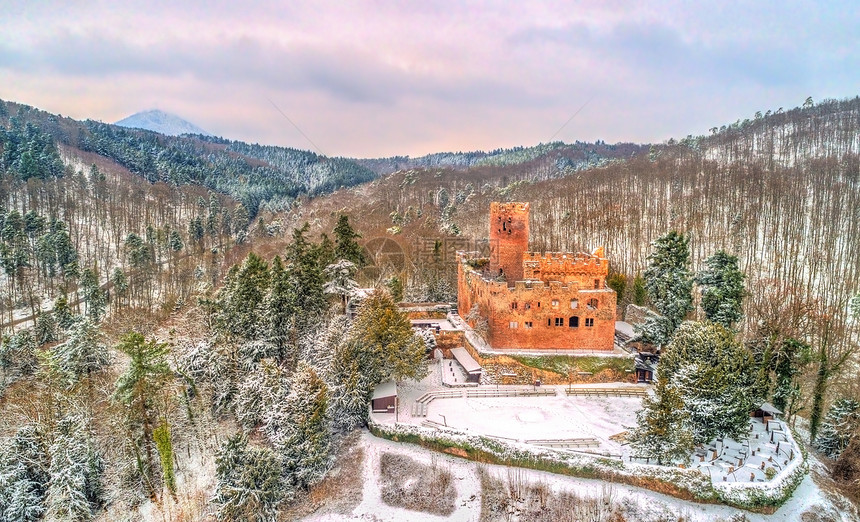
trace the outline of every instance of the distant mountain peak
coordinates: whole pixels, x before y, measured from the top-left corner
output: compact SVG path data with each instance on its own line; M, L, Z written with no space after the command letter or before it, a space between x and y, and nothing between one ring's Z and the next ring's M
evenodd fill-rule
M129 128L145 129L167 135L177 136L183 134L196 134L211 135L199 127L173 114L168 113L155 109L139 112L116 122L116 125Z

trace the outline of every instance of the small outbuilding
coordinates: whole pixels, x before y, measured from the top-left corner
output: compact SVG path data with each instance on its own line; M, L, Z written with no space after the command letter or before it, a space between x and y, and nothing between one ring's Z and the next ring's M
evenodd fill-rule
M480 377L482 372L482 368L466 349L462 347L451 348L451 354L463 368L467 376L467 382L472 382L476 383L480 382Z
M752 412L751 416L757 418L761 418L764 423L784 413L768 402L764 402L761 406Z
M634 362L635 366L636 380L639 383L652 383L654 378L658 357L656 354L644 353L638 353L635 357Z
M393 380L384 382L378 385L374 391L371 401L371 410L375 413L391 413L395 412L397 400L397 393L396 384Z

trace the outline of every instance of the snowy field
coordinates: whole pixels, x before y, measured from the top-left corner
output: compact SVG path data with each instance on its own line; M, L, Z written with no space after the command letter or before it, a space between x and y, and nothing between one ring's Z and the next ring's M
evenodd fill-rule
M609 438L635 425L637 412L641 407L641 398L558 396L543 397L523 397L439 399L430 403L427 419L441 423L447 422L447 426L469 433L514 439L518 440L592 438L599 440L601 448L616 454L621 451L621 445Z

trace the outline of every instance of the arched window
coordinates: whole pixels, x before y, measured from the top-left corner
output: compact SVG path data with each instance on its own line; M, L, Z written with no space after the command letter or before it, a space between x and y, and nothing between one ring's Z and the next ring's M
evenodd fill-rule
M569 328L578 328L579 326L579 317L577 316L570 316L568 322Z
M594 310L598 308L598 299L594 298L592 298L587 301L587 307L590 309Z
M577 309L578 307L578 300L576 299L571 299L570 304L570 308L573 309Z

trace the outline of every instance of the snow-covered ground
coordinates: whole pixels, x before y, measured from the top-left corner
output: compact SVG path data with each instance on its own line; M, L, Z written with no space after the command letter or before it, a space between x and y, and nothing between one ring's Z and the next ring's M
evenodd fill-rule
M550 396L476 397L473 394L512 390L531 391L535 389L529 386L505 386L485 385L471 391L439 385L450 380L448 373L457 363L446 359L435 359L429 375L422 381L399 386L397 413L373 414L374 422L380 424L402 424L449 429L465 434L489 436L518 443L540 440L594 439L595 445L571 446L576 449L559 448L558 450L594 453L617 458L627 462L631 460L630 446L623 444L623 434L636 425L636 414L641 408L641 397L617 396L585 396L569 395L565 385L539 387ZM737 483L778 484L802 462L802 454L782 421L770 421L768 427L758 419L750 419L750 430L745 440L735 441L728 439L714 441L691 456L692 466L699 469L721 487L734 487ZM645 385L607 383L602 385L576 385L571 388L606 388L620 390L641 391ZM420 412L412 406L428 393L441 395L425 403L427 408ZM777 477L770 483L765 473L770 468Z
M621 445L609 438L635 425L637 412L641 407L641 398L558 396L542 397L467 398L457 399L437 399L430 404L427 419L470 433L521 440L548 439L568 439L592 437L600 441L601 448L617 455L621 450Z
M478 521L481 513L481 488L476 463L431 451L414 445L398 443L375 437L365 431L360 440L366 455L363 470L364 489L362 501L348 514L316 513L303 520L318 522L353 520L435 522L444 520L459 521ZM792 498L773 515L762 515L743 511L726 506L688 502L640 488L591 480L575 478L527 469L520 469L521 477L532 483L543 482L550 485L554 492L568 491L579 495L600 498L609 490L615 501L633 506L642 522L661 520L674 520L682 516L692 522L700 521L715 522L744 514L750 522L784 522L801 520L801 515L807 510L817 510L830 516L829 520L849 522L851 515L835 511L809 476L804 479ZM448 518L392 507L382 503L379 485L379 457L384 453L402 454L428 465L435 458L437 463L449 467L454 476L457 493L456 510ZM485 465L487 471L499 477L507 477L509 468L503 466Z

